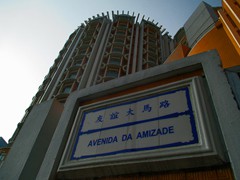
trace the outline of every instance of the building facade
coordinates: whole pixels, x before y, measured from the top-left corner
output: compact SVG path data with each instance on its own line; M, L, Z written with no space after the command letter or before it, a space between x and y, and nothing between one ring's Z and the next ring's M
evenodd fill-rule
M39 89L21 122L19 123L18 128L9 143L11 144L14 140L31 110L33 106L50 99L56 98L62 103L64 103L71 92L105 82L162 64L170 54L173 49L173 42L169 35L162 30L160 26L150 21L143 19L138 23L139 14L136 16L122 13L122 14L112 12L112 20L108 14L91 18L72 33L50 69Z
M0 168L1 166L2 165L7 154L9 150L8 145L5 140L1 137L0 138Z
M240 96L239 71L240 63L239 42L239 21L240 15L239 2L232 0L222 0L223 7L216 9L203 2L199 6L173 39L159 26L148 19L139 20L139 15L135 16L128 13L112 13L112 19L108 14L91 18L73 32L55 60L26 113L10 141L12 145L11 150L0 170L0 179L155 179L167 178L174 179L238 179L240 174L239 155L240 148L238 144L239 136L240 118L239 103Z

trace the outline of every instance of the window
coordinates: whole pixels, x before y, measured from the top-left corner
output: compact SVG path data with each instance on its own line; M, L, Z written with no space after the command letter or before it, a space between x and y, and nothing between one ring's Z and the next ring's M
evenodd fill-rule
M71 79L75 79L77 75L77 72L75 72L70 74L69 75L70 80Z
M127 25L122 24L118 26L117 29L124 31L128 28Z
M71 91L71 86L66 86L64 87L62 92L65 93L69 94Z
M109 77L117 78L118 76L118 71L114 70L108 70L106 76Z
M154 54L155 55L151 55L149 52L148 56L148 60L153 61L155 62L157 58L158 57Z
M148 41L153 44L156 44L156 39L153 39L149 38Z
M112 50L112 52L121 53L122 53L123 48L121 47L113 47Z
M117 58L110 58L109 63L109 64L120 65L121 63L121 59Z
M115 38L114 42L117 43L124 43L124 40L126 39L120 38Z
M78 53L79 54L85 54L87 49L80 49Z
M3 161L5 159L6 153L1 153L0 156L0 161Z
M74 63L76 66L80 66L82 64L82 60L79 60Z
M126 34L125 31L117 31L117 35L125 35Z
M154 53L156 53L156 49L158 48L150 46L149 45L148 50Z

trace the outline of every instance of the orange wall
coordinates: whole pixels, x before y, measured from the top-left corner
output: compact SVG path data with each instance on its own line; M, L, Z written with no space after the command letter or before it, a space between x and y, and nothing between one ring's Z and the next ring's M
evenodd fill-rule
M174 61L178 59L180 59L186 57L190 49L190 48L187 47L187 46L180 44L175 48L175 50L173 52L167 59L164 63L164 64L167 63Z
M228 167L214 167L216 168L203 169L183 170L179 171L167 172L155 173L143 174L143 173L132 175L126 175L111 177L99 178L99 180L234 180L231 169Z
M85 101L81 101L79 105L81 106L90 104L110 99L121 96L133 93L138 92L156 87L171 83L182 80L192 77L197 76L202 76L203 74L203 72L200 68L200 70L196 70L196 71L183 74L179 74L179 75L164 79L158 81L143 85L139 86L115 93L107 95L108 96L103 96L99 98L96 98L91 100Z
M218 25L221 27L215 27L202 38L192 49L189 53L188 56L189 56L213 49L217 49L218 53L219 52L222 63L223 68L231 68L235 66L239 66L240 64L240 57L236 50L231 41L228 37L221 25Z

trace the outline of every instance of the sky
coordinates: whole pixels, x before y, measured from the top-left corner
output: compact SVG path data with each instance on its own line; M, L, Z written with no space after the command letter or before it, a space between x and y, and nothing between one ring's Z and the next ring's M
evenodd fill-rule
M63 47L69 36L77 27L93 16L104 13L113 11L117 12L117 10L136 14L140 13L140 20L144 14L149 20L164 26L170 35L174 36L178 29L183 26L186 21L196 8L200 4L201 0L87 0L0 0L0 61L1 67L0 74L0 81L1 85L0 92L1 97L0 110L0 134L7 142L10 138L24 115L25 111L29 106L39 87L48 73L50 66L52 66L60 51ZM204 1L213 6L221 6L221 0L206 0Z

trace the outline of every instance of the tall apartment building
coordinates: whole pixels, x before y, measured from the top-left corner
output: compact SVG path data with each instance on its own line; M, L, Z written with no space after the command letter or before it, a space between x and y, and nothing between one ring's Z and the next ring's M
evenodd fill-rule
M148 19L139 19L139 15L135 16L127 13L112 13L112 18L107 14L98 15L87 21L71 34L38 91L24 117L10 141L12 145L11 149L0 170L0 179L162 179L239 179L240 169L239 143L240 133L239 129L240 125L240 90L239 71L240 67L239 38L240 1L228 0L222 0L223 7L218 12L206 3L202 2L174 37L174 43L170 36L159 26Z
M60 102L64 103L71 92L105 82L162 64L170 54L173 49L173 43L171 38L168 33L164 33L161 27L148 20L143 19L138 23L139 14L136 16L122 13L122 14L112 12L112 20L109 16L109 12L107 15L98 16L88 20L72 33L50 69L38 91L32 101L31 105L26 111L26 113L22 121L18 126L18 128L13 136L10 140L12 144L26 118L34 105L41 103L47 100L55 98Z

